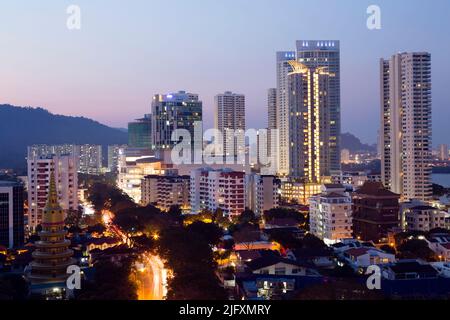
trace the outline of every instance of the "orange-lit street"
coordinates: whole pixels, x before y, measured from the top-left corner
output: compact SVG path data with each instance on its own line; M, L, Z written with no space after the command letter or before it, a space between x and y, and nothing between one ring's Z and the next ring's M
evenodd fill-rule
M159 257L149 254L144 254L142 257L142 261L143 265L137 272L136 283L138 287L138 300L163 300L166 294L167 272L162 261L161 261Z
M163 300L166 295L167 275L167 271L164 267L164 264L159 257L146 252L145 254L142 254L137 264L138 265L135 278L137 289L138 300ZM103 210L102 215L103 221L110 231L112 233L121 238L124 244L130 245L130 242L126 234L117 226L112 223L113 219L113 214L107 210Z

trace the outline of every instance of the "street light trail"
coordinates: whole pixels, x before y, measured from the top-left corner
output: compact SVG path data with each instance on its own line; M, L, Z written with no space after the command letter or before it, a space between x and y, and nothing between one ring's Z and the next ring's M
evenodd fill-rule
M168 273L162 260L157 256L150 253L144 253L141 258L144 265L143 269L137 271L136 280L138 300L164 300L167 293L167 277ZM113 222L114 214L108 210L102 210L102 218L103 222L109 230L120 238L121 238L123 243L130 246L130 241L127 235L117 226Z

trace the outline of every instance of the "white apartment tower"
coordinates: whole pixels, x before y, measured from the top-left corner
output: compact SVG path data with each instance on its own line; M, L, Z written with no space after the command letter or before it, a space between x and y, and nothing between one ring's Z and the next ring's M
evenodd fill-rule
M381 107L382 178L382 180L386 187L395 193L401 194L403 200L418 199L424 201L430 200L432 189L430 160L431 162L432 112L431 89L431 54L424 52L400 53L393 56L388 60L382 59L380 63Z
M245 153L245 130L246 126L245 115L245 96L241 94L237 94L228 91L223 94L219 94L215 96L215 128L221 132L223 136L223 142L221 143L223 146L223 155L233 157Z
M278 147L277 149L278 141L278 135L277 131L278 125L277 102L277 88L269 88L268 91L267 101L268 115L268 120L267 143L267 152L268 150L267 156L270 156L271 161L276 162L270 166L274 169L274 173L278 172L277 165L278 167Z
M78 170L77 165L78 161L75 155L48 155L50 156L28 157L28 202L29 206L28 221L28 226L30 230L35 230L38 225L41 224L43 212L47 201L51 174L54 172L58 196L58 201L64 210L78 210L78 179L77 174Z
M276 112L277 116L276 121L279 132L278 137L278 174L282 176L287 176L289 173L289 115L288 92L288 75L292 70L289 61L295 60L295 51L283 51L281 52L277 52L276 57L277 86L276 95Z

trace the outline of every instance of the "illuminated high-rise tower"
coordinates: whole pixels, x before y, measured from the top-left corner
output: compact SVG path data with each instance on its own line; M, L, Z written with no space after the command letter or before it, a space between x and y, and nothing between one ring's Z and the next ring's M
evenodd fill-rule
M290 176L295 178L304 179L305 182L316 183L320 182L323 176L329 175L330 169L330 150L327 140L330 134L330 127L327 115L329 111L329 93L331 79L336 75L329 72L327 67L309 67L295 60L289 62L293 70L288 74L288 100L290 115L289 119L290 157Z
M321 157L322 166L321 171L323 175L327 176L341 169L340 152L341 117L340 70L340 42L335 40L298 40L296 44L297 49L296 54L297 61L309 68L318 70L321 69L334 75L327 80L326 97L322 97L323 101L321 107L321 117L320 140L322 152Z

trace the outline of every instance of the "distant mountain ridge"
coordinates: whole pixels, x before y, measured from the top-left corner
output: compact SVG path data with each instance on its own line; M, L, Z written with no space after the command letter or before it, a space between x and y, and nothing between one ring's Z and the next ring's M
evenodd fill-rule
M377 149L376 145L371 145L362 143L359 138L350 133L344 133L342 134L341 135L341 149L347 149L351 151L349 152L375 152Z
M7 105L0 105L0 168L9 168L22 170L26 169L26 158L27 146L35 144L96 144L104 146L115 144L126 144L128 140L126 129L120 128L112 128L90 119L83 117L76 117L59 115L53 114L43 108L19 107ZM348 149L352 152L361 151L367 151L372 152L376 151L376 146L362 143L358 138L348 132L341 135L341 149Z
M128 139L127 133L119 129L111 128L96 121L87 118L66 116L53 114L42 108L22 107L18 107L10 105L0 105L0 168L22 169L26 168L26 159L27 146L35 144L95 144L104 146L115 144L126 144Z

